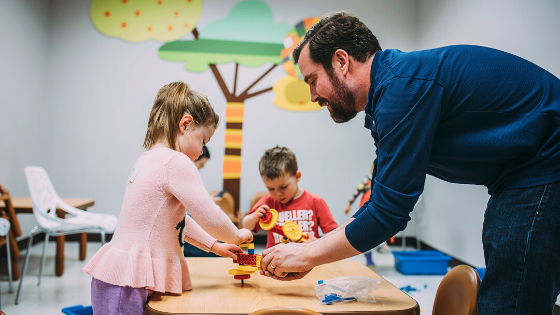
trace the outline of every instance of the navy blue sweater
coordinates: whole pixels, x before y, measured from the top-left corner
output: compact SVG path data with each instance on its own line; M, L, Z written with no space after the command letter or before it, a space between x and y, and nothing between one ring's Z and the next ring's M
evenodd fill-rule
M371 83L366 111L366 128L370 129L375 142L377 154L371 198L354 216L355 220L345 228L346 234L353 247L362 252L372 248L404 229L410 219L409 215L423 190L426 174L454 183L485 185L491 195L506 189L528 187L560 180L560 80L535 64L509 53L478 46L451 46L436 49L406 53L396 50L377 51L371 66Z

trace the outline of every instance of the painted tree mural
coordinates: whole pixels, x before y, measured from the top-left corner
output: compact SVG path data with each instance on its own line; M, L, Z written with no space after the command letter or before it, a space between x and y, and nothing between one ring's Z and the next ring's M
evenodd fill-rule
M239 209L242 159L243 123L246 100L274 89L270 87L252 92L251 89L275 68L280 64L284 64L284 68L292 70L293 75L279 80L274 88L278 96L273 104L288 110L315 110L321 107L311 102L308 88L304 82L296 78L298 71L291 58L291 53L306 32L305 27L291 28L285 23L274 24L272 13L266 4L256 1L245 1L236 5L225 19L215 21L209 24L199 33L194 29L195 40L170 42L162 46L159 51L160 57L166 60L183 62L187 71L202 72L211 69L226 99L226 111L225 152L223 170L223 187L234 196L236 209ZM237 85L239 66L254 67L263 65L268 62L272 63L271 67L244 90L238 93ZM233 89L229 90L216 64L235 62L235 71ZM309 19L306 25L309 28L319 20Z
M303 81L297 67L293 62L291 54L307 32L320 18L307 18L290 28L286 23L275 24L272 13L267 5L259 1L246 1L238 3L225 18L211 22L199 32L196 27L202 8L202 0L92 0L91 11L92 22L99 31L111 37L118 37L130 42L137 42L152 39L167 42L160 47L158 54L163 60L183 62L186 70L192 72L203 72L210 68L218 83L226 100L226 113L225 150L223 170L223 187L235 198L235 209L239 210L241 175L241 156L243 136L243 123L246 100L272 90L277 95L273 102L277 107L292 111L307 111L321 109L318 105L310 101L309 89ZM242 91L237 90L239 66L250 67L262 66L267 63L272 63L271 67ZM256 91L251 89L280 64L289 75L278 80L274 86ZM235 72L233 88L229 89L216 64L235 62ZM191 32L194 36L195 40L177 40Z

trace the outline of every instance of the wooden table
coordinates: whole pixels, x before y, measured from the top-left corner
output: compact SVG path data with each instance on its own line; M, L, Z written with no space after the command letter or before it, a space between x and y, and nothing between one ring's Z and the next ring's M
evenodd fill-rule
M55 272L56 276L62 276L64 272L64 254L65 236L56 236L56 245ZM26 213L33 214L32 205L32 201L30 197L12 197L11 200L16 213ZM86 198L62 198L64 202L74 207L85 211L90 207L94 205L94 200ZM87 233L80 233L80 240L79 259L82 261L86 259L87 253ZM65 218L66 212L57 207L57 215L62 218ZM4 203L0 202L0 208L4 207ZM23 231L24 234L29 232L27 231Z
M230 258L187 258L194 290L184 292L179 295L156 293L152 296L146 308L145 315L174 314L247 314L265 308L281 306L286 306L306 308L325 314L371 314L414 315L420 314L419 306L417 302L359 262L349 259L317 267L302 279L288 282L275 280L256 273L241 286L240 282L228 274L228 270L237 267ZM340 303L331 305L321 305L315 294L314 286L317 281L335 278L342 276L363 276L382 280L379 288L373 292L377 303L357 302Z

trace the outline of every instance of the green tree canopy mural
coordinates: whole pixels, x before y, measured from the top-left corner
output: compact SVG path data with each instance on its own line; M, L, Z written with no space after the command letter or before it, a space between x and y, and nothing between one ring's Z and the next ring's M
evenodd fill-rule
M188 71L197 72L203 72L212 64L235 62L240 65L251 67L257 67L269 62L276 64L281 63L280 51L284 48L283 41L285 35L290 27L285 23L274 24L272 13L266 4L256 1L245 1L236 5L225 19L215 21L209 24L199 33L198 40L178 41L165 44L159 49L159 54L162 59L173 61L181 61L185 63L185 67Z

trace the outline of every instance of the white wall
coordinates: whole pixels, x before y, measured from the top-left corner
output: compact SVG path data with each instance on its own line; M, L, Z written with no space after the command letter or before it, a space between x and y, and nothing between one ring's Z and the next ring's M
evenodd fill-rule
M467 1L461 0L418 0L418 12L417 45L419 50L457 44L472 44L486 46L510 52L531 61L557 76L560 76L560 63L557 58L560 47L560 2L541 0L532 1L510 0L494 0L490 1L476 0ZM424 196L424 208L421 212L420 237L429 244L475 266L485 266L481 240L483 217L488 197L485 187L450 184L428 176Z
M115 214L119 213L127 177L135 161L141 153L149 112L158 89L165 84L177 80L183 80L207 94L221 117L225 116L225 100L210 70L200 74L187 72L181 63L164 61L156 55L161 42L151 41L133 44L107 37L96 31L89 19L89 1L59 0L53 2L52 35L50 43L52 123L53 158L47 170L61 196L90 197L95 199L96 206L91 210ZM278 145L287 146L295 151L302 174L301 187L325 198L339 224L349 218L343 212L346 201L369 168L374 158L373 140L363 126L363 114L347 124L338 125L333 122L326 110L304 113L290 112L272 106L273 91L247 101L245 110L241 209L247 210L251 196L264 188L258 172L258 161L265 149ZM266 1L272 10L276 23L283 22L294 25L305 17L346 9L356 14L375 31L384 48L414 49L415 3L407 0L391 1L280 1ZM209 145L212 157L201 173L208 191L222 188L222 176L224 125L222 122ZM210 22L226 16L237 1L219 1L205 0L203 10L197 28L202 29ZM238 91L260 76L271 65L265 65L259 68L240 67L242 77L238 84ZM254 90L270 86L287 74L278 66L268 77L256 86ZM233 64L218 66L225 79L232 85L234 71Z
M28 165L44 165L49 163L51 149L50 145L52 133L50 119L49 85L48 74L49 57L50 15L49 2L44 0L22 0L20 1L1 1L0 8L0 183L8 188L12 196L18 196L29 195L23 171L24 167ZM23 214L20 218L23 232L28 233L34 223L33 216Z

